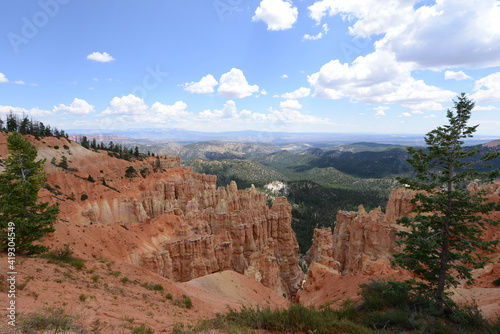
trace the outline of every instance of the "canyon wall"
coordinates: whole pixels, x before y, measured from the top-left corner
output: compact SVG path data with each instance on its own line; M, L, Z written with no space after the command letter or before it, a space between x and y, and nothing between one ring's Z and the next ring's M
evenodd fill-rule
M282 295L293 298L303 279L303 273L298 264L298 246L291 224L291 206L284 197L277 198L270 208L267 203L267 197L253 188L242 190L233 182L225 188L216 186L216 176L195 173L189 168L182 167L179 157L151 157L130 161L115 158L108 152L89 150L63 138L47 137L37 139L26 136L38 149L39 157L46 159L47 184L39 193L40 200L58 204L60 208L60 220L56 226L56 232L45 237L48 247L57 247L70 242L76 254L83 257L101 257L140 265L167 278L182 282L223 270L234 270L258 281ZM5 136L0 137L0 156L6 156ZM69 167L65 169L57 165L64 155L67 159ZM137 172L135 177L127 177L125 171L132 166Z

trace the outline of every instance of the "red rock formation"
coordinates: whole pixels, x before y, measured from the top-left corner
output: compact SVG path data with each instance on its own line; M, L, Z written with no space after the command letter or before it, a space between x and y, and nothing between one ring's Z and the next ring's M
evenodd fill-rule
M314 230L313 239L313 244L306 254L304 258L306 262L310 265L314 262L315 263L323 265L330 268L340 269L340 263L335 261L333 258L333 237L332 232L330 227L326 227L328 228L316 229Z
M41 158L46 158L47 188L40 191L40 200L59 203L61 210L59 218L84 229L71 229L66 226L60 226L53 235L46 238L48 244L54 247L70 241L78 254L100 256L143 266L166 277L183 282L215 272L231 269L253 278L282 295L294 297L304 275L298 264L298 245L291 227L291 206L284 197L275 199L272 209L267 206L267 197L254 189L239 190L233 181L227 188L216 188L216 176L195 173L189 168L182 168L178 157L151 158L131 162L110 157L107 152L95 152L62 138L47 137L37 140L28 136L37 148ZM130 165L137 171L146 170L150 173L145 177L126 178L124 173ZM67 157L70 169L64 170L51 163L52 157L58 163L63 155ZM0 134L0 154L5 155L5 135ZM88 237L88 232L103 241L99 243ZM96 182L86 180L90 174ZM117 225L121 236L114 231ZM135 233L135 239L126 233Z
M405 216L409 216L416 205L410 202L414 197L417 192L406 188L399 188L394 190L393 190L389 196L389 200L387 204L386 211L386 216L388 220L392 222Z

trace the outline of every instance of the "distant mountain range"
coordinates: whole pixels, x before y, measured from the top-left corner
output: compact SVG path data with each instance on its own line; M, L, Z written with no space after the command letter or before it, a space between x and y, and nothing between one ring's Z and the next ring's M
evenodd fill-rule
M118 130L92 129L88 130L76 129L71 129L66 132L72 135L113 135L119 138L127 137L133 140L144 140L168 142L191 143L209 141L248 143L315 143L316 147L346 144L360 142L367 142L408 146L423 145L423 135L403 134L371 134L349 133L300 133L278 132L255 131L251 130L226 132L207 132L191 131L183 129L165 129L152 128L148 129L128 129ZM467 142L468 144L473 145L487 142L500 138L496 137L477 136Z

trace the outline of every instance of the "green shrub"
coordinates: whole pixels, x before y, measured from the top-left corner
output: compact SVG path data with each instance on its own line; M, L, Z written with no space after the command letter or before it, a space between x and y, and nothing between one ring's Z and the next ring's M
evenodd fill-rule
M137 172L133 166L129 166L125 172L125 177L130 178L137 177Z
M100 276L101 275L96 274L91 277L92 279L95 283L99 280Z
M162 285L160 284L155 284L153 288L154 291L158 291L162 292L164 290Z
M86 295L82 293L79 297L80 301L85 302L87 298L87 297Z
M117 277L122 273L119 271L113 271L109 274L114 276Z
M62 248L57 248L40 256L43 258L47 258L50 262L58 264L62 262L69 264L77 269L82 269L85 264L85 260L76 258L72 255L72 250L69 244L65 244Z
M82 194L81 197L81 201L84 201L88 199L88 195L86 194Z
M142 324L138 327L133 328L132 333L135 334L149 334L154 333L153 329L151 327L144 325L146 324Z
M186 308L190 309L192 306L192 302L190 298L184 295L183 296L183 302Z
M129 280L129 278L125 276L123 277L119 280L123 283L127 283Z
M498 287L499 285L500 287L500 278L495 279L492 283L494 283L492 284Z
M167 293L166 298L170 300L174 299L173 298L173 297L171 293Z
M22 332L30 334L54 332L52 333L66 332L70 331L76 333L81 333L83 329L75 323L76 318L73 316L68 314L64 309L56 308L47 308L40 312L20 316L19 326Z

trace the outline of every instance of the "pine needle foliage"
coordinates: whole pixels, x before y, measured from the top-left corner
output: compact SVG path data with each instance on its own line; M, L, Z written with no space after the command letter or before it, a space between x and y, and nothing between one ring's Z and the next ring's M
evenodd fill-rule
M399 182L418 192L412 202L416 204L412 217L404 217L397 222L406 228L395 234L401 239L397 242L402 248L402 252L394 255L393 263L414 273L420 280L406 281L413 291L434 301L436 313L442 314L445 307L451 307L452 303L445 291L451 287L456 287L461 279L473 282L471 269L483 267L489 259L482 254L492 251L498 240L492 241L482 240L483 230L490 224L495 226L498 222L487 218L487 214L494 208L494 203L487 203L483 191L473 192L467 187L470 182L490 182L499 176L499 170L477 171L478 164L488 167L488 161L499 156L500 152L487 154L479 159L473 159L480 149L468 150L463 149L463 139L472 137L478 126L467 126L474 104L463 92L454 103L454 110L447 110L448 124L430 131L425 137L427 149L407 148L410 155L408 161L414 169L415 176L411 178L398 178Z
M4 172L0 174L0 251L5 250L8 244L9 221L14 223L15 241L15 246L19 252L31 254L46 251L46 247L33 243L42 239L46 234L54 231L53 225L56 220L59 209L58 205L51 205L47 202L38 202L38 193L46 179L44 169L45 159L36 161L37 149L19 133L14 132L7 138L9 154Z

